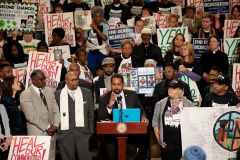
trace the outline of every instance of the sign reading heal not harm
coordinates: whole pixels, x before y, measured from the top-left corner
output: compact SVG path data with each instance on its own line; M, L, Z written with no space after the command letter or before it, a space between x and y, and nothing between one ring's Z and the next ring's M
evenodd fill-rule
M108 32L109 46L113 48L117 48L121 47L121 42L125 39L129 39L135 43L136 39L135 27L128 27L126 28L121 28L113 29L109 29Z
M8 3L0 2L0 30L14 30L18 29L20 31L28 31L35 32L37 23L36 19L37 17L38 8L38 4L36 3Z

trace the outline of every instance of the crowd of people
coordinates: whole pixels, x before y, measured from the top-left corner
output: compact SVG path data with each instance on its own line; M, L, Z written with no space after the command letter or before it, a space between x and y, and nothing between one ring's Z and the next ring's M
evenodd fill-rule
M142 18L152 16L154 12L158 14L163 14L161 8L166 9L177 5L167 0L162 0L149 3L142 0L131 0L125 5L119 0L115 0L110 4L104 6L100 0L94 0L95 6L90 8L87 3L81 2L81 0L74 0L70 3L66 0L50 0L53 9L52 13L74 12L76 10L91 10L92 16L91 30L84 30L80 27L75 29L76 47L72 47L64 41L65 33L64 28L54 28L52 32L52 42L48 45L45 41L44 31L28 32L30 31L20 32L16 30L11 32L5 31L0 31L0 138L1 148L0 159L4 160L8 158L8 152L14 136L26 135L33 136L51 136L49 159L56 160L56 148L60 150L61 160L76 159L88 160L92 159L91 150L94 142L101 146L101 160L117 160L117 140L115 135L96 135L96 121L113 121L113 109L121 107L125 109L130 108L140 108L141 121L147 124L147 134L141 135L129 135L126 147L126 155L128 160L145 160L151 158L149 153L150 137L150 132L154 132L156 139L160 146L163 160L196 159L202 160L207 157L200 147L194 146L188 149L182 154L180 118L174 115L179 114L186 107L192 107L196 106L188 84L179 79L184 75L195 83L202 97L202 103L196 105L203 107L215 107L240 106L238 98L231 87L232 69L232 63L239 62L240 54L239 43L237 49L238 53L236 58L229 63L227 54L218 48L224 33L224 20L240 20L240 5L235 5L229 15L225 16L217 14L205 13L200 17L196 16L196 6L187 6L182 9L183 18L182 23L177 22L180 17L175 14L169 14L166 28L182 27L187 26L189 34L189 43L182 33L178 33L173 37L170 49L164 55L158 44L156 25L154 29L146 27ZM29 51L35 51L49 53L48 47L68 45L70 49L71 58L67 59L72 64L66 67L66 60L60 58L59 62L62 66L60 81L55 92L46 86L47 77L42 70L35 70L30 73L32 83L30 87L25 89L24 84L18 81L17 77L13 76L13 69L28 66ZM149 96L127 89L123 87L132 87L129 82L129 73L131 68L146 67L158 67L163 66L163 71L159 69L156 77L163 80L154 82L154 77L138 81L144 86L148 82L154 89L153 94ZM134 42L129 39L122 40L120 49L109 47L108 40L108 34L109 24L114 21L118 27L127 26L127 21L134 17L134 25L136 32L136 41ZM209 50L203 53L200 57L196 57L193 47L193 38L203 38L207 39ZM240 37L240 26L235 33L234 38ZM121 103L117 102L117 97L121 97ZM107 89L104 95L102 89Z

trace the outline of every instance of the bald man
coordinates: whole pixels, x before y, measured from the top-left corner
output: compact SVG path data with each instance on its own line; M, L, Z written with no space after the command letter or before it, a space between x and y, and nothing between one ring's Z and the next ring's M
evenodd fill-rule
M89 140L90 136L94 133L94 108L92 96L91 91L87 89L78 86L79 82L79 76L72 72L68 72L65 77L66 84L64 88L55 92L56 100L60 108L60 127L58 131L57 141L58 141L61 157L62 159L71 160L75 160L75 153L77 152L79 160L88 160L92 159L91 155L89 151Z
M68 72L72 72L74 73L79 77L80 73L81 75L80 66L78 64L74 63L70 65L68 71ZM90 83L84 80L79 78L79 80L78 86L81 87L86 88L92 91L92 88ZM65 80L60 82L59 82L58 86L56 90L63 89L65 86L66 82Z

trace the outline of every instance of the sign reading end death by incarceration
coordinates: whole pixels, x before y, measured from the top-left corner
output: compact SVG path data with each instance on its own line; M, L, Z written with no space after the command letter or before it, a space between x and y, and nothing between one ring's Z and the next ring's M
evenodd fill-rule
M113 48L117 48L121 46L121 42L125 39L129 39L135 43L136 39L135 27L127 27L125 28L109 29L108 32L109 46Z
M230 13L230 5L229 0L203 0L204 9L204 13L208 13L217 14L217 13L222 14Z
M31 31L35 32L36 26L37 25L36 21L38 8L38 4L36 3L6 3L0 2L0 29L5 30L13 30L17 29L20 31Z

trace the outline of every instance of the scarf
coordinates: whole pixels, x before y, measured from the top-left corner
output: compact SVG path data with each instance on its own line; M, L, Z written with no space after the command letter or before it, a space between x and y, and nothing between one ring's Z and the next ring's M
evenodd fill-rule
M68 92L67 85L65 85L65 86L62 90L60 94L60 106L61 130L69 130L69 119L68 102ZM84 127L84 114L83 101L82 92L80 88L78 87L76 90L74 95L75 99L75 121L76 127Z
M198 34L198 38L205 38L204 30L202 29L200 29ZM215 34L215 29L211 27L210 26L209 36L213 34Z

